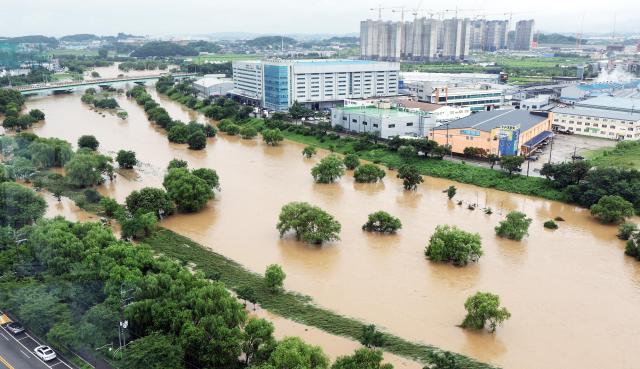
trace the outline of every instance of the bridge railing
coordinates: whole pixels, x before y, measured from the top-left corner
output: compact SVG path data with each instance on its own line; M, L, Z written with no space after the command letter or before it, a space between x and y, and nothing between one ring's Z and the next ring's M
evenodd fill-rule
M14 86L13 89L20 91L43 89L49 88L91 85L103 83L109 83L147 79L152 79L170 75L178 77L191 76L195 76L197 73L160 73L160 74L119 77L111 78L98 78L89 80L77 81L69 81L59 82L43 83L28 85Z

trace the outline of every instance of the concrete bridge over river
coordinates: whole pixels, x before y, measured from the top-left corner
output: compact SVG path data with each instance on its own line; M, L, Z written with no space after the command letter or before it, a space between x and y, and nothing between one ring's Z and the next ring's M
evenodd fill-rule
M50 92L59 93L71 92L76 89L96 86L103 87L109 87L115 84L128 83L144 84L145 82L157 80L161 77L166 76L171 76L176 79L183 79L196 76L196 73L164 73L162 74L145 75L135 76L126 76L111 78L100 78L88 80L76 81L69 81L45 83L10 87L25 95Z

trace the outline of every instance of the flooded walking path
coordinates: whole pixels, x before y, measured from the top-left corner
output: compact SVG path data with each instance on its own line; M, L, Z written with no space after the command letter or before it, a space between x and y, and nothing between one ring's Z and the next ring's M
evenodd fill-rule
M122 202L131 191L149 186L161 187L166 166L173 157L187 160L191 168L213 167L220 175L222 190L200 213L175 215L163 221L163 226L188 237L262 274L268 264L279 263L288 275L284 287L311 296L317 304L379 326L399 336L465 354L505 368L531 369L546 368L637 368L635 353L640 330L637 314L640 303L640 263L623 255L624 244L615 238L616 227L600 225L591 218L587 210L566 204L475 187L429 177L415 192L404 192L393 171L379 184L356 184L350 172L336 184L314 184L309 171L325 152L309 160L301 157L302 145L290 142L271 148L260 141L222 135L209 140L205 151L189 151L186 146L169 143L164 132L148 122L142 108L122 95L116 99L130 115L125 121L107 113L104 118L80 102L80 94L29 98L26 109L39 108L48 116L32 130L40 136L64 138L74 144L82 134L94 134L100 142L100 152L113 154L121 149L134 150L142 165L98 189ZM290 238L280 239L275 227L281 206L292 201L308 201L333 214L342 225L341 240L321 247L302 245ZM430 235L438 224L450 224L482 235L484 254L478 263L462 268L428 262L423 253ZM467 297L479 290L497 293L513 317L494 334L466 331L457 327L465 315L463 304ZM496 238L493 228L510 210L521 210L534 219L528 236L521 243ZM360 231L369 213L382 209L401 219L404 228L396 235L379 236ZM150 90L155 99L163 105L174 119L207 121L203 117ZM556 231L544 229L541 223L558 215L565 219ZM449 200L442 191L453 184L459 189L455 199L464 201L462 207ZM493 215L466 209L467 202L493 208Z

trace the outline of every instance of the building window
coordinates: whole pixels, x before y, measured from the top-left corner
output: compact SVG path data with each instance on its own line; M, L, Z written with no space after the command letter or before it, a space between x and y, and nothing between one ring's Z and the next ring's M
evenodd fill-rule
M347 117L342 117L342 120L345 121L347 120Z
M352 122L355 123L357 122L357 119L352 119Z
M390 124L389 123L388 128L395 128L395 124Z
M378 124L374 123L373 126L374 128L378 128L380 126Z
M362 125L366 125L365 126L369 124L365 121L364 122L363 120Z
M410 127L408 126L413 126L413 122L408 122L410 123L406 123L406 127L407 126Z

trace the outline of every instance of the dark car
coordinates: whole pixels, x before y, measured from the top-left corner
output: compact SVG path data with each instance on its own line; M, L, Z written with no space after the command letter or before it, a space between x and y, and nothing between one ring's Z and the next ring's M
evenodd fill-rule
M7 330L14 334L18 334L24 331L24 327L19 323L15 322L12 322L8 324L7 323L6 328Z

